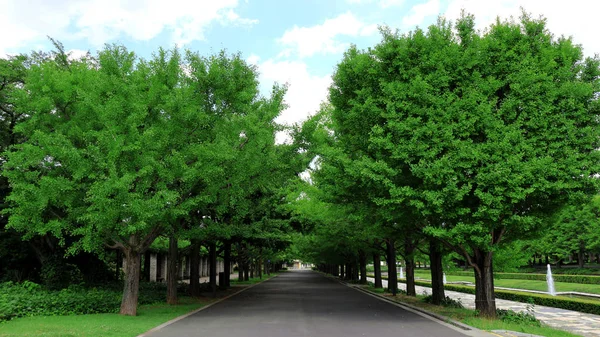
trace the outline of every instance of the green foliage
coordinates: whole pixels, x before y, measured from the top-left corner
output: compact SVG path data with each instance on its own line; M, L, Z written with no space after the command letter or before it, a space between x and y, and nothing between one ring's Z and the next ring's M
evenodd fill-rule
M9 282L0 284L0 321L8 320L19 317L90 314L99 313L114 313L118 312L121 300L120 284L116 284L112 287L94 288L86 288L79 286L74 286L58 291L47 290L37 284L27 281L20 284ZM141 283L140 290L139 304L150 304L164 301L166 285L158 283Z
M600 248L600 215L600 196L597 195L590 199L569 204L563 207L552 219L552 226L544 235L541 239L534 243L532 248L539 253L546 254L551 256L558 260L564 259L575 252L596 251ZM583 260L579 263L583 264Z
M445 307L454 308L465 308L460 300L460 299L455 300L447 296L441 301L441 303L440 304ZM422 301L426 303L432 303L432 295L428 295L424 297L423 296Z
M526 243L516 240L517 241L501 244L494 250L493 261L495 274L498 272L515 272L519 271L519 268L528 264L532 253L526 249Z
M57 290L69 287L71 285L81 285L83 282L83 275L77 266L66 262L64 258L58 257L52 257L44 262L41 269L41 278L42 282L47 289L53 290Z
M600 276L584 275L573 275L553 274L553 278L555 282L577 283L580 284L600 284ZM519 273L494 273L494 279L514 279L531 280L546 281L546 274ZM453 272L448 272L447 275L468 276L473 276L473 272L463 272L455 271Z
M600 59L594 58L584 59L581 48L565 38L556 38L546 28L546 21L523 13L519 20L497 21L487 30L474 30L474 16L463 14L454 25L441 17L435 25L405 33L382 28L382 42L364 51L351 46L336 69L330 91L330 142L337 151L323 152L321 161L330 163L326 168L344 173L330 176L343 186L346 180L367 191L354 198L347 187L344 202L376 205L375 212L397 233L418 233L418 229L440 240L471 261L483 279L491 277L492 252L501 244L536 236L547 226L549 215L572 200L580 201L597 192L599 180L594 178L600 170L600 129L597 116L600 111ZM490 289L480 282L477 307L490 317L495 314Z
M501 299L519 302L528 303L545 306L594 314L600 314L600 304L598 301L575 298L571 298L541 294L503 290L495 290L495 297ZM475 294L475 288L455 285L445 285L445 289L452 291L456 291L471 294ZM416 282L422 286L430 286L430 283L420 282Z
M127 337L136 336L172 319L192 311L209 303L211 300L203 299L181 298L178 305L159 304L141 305L138 311L138 316L133 317L111 313L67 316L48 316L24 317L0 324L0 335L7 337L37 337L41 335L48 337L63 337L67 336L90 337Z
M512 323L521 324L540 327L542 326L541 322L535 317L534 312L534 308L533 304L528 304L526 310L526 311L515 312L515 311L508 309L496 309L497 318L505 322Z

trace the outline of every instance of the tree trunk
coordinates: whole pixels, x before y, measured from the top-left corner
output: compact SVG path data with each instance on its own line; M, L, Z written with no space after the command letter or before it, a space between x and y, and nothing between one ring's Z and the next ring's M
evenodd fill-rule
M396 258L395 241L391 239L386 240L387 253L388 275L388 288L392 295L396 296L398 288L397 279Z
M214 297L216 297L217 283L216 285L217 279L217 270L216 261L217 263L216 254L216 242L212 241L209 245L209 282L213 296Z
M360 284L367 284L367 257L365 252L361 250L359 253L360 273Z
M375 253L373 254L374 272L374 277L375 281L374 286L376 288L382 288L381 268L381 264L380 257L379 253Z
M578 262L579 268L584 268L585 258L585 245L584 241L580 241L579 244L578 257Z
M173 234L169 238L168 262L167 271L167 304L177 304L177 285L178 275L177 271L178 259L177 239Z
M222 244L224 244L224 268L225 284L221 287L227 288L231 286L231 279L230 275L231 271L231 243L230 241L226 241Z
M123 295L120 310L120 314L125 315L136 316L139 292L139 281L140 277L139 273L140 269L141 257L140 253L130 248L125 248L124 253L126 260Z
M429 243L430 268L431 272L432 288L432 304L440 305L445 297L443 278L442 254L440 244L435 239L431 239Z
M414 256L414 252L415 248L412 239L405 239L404 247L406 270L405 276L406 280L406 291L408 296L416 296L415 281L414 275L415 267Z
M344 264L340 264L339 269L340 267L340 279L342 279L343 280L345 276L345 272L346 273Z
M195 239L191 241L191 245L192 243L190 254L190 279L189 292L192 297L200 297L200 285L199 281L200 275L200 270L199 266L200 262L200 251L201 245L199 240Z
M476 308L482 316L490 318L496 318L496 309L494 289L492 258L493 254L492 252L485 252L479 249L475 249L475 262L478 268L475 268L476 294L475 302Z
M263 271L261 265L262 267L263 262L262 258L259 258L257 267L258 271L258 275L261 280L262 280L263 275Z
M246 262L244 264L244 281L249 281L249 264L250 263Z
M353 273L351 264L350 263L346 263L346 275L345 280L351 280L352 278Z

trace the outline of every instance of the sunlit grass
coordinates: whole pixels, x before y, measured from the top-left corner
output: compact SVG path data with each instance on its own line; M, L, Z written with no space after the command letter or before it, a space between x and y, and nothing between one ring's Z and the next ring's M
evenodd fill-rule
M25 337L29 336L62 337L74 336L81 337L95 337L99 336L114 337L132 337L138 335L174 318L202 307L215 300L206 298L196 299L185 297L180 299L180 304L176 305L161 304L147 305L140 306L138 310L138 316L125 316L117 314L100 314L65 316L44 316L19 318L0 324L0 336L5 337L14 336Z

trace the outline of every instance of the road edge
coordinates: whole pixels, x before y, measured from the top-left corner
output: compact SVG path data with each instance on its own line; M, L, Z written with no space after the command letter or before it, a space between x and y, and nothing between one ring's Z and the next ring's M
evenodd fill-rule
M354 289L363 293L401 308L408 311L429 319L431 319L445 326L470 336L498 336L497 334L491 333L465 324L452 319L445 316L434 313L421 308L417 307L401 302L394 301L387 298L376 293L371 292L358 286L340 280L334 277L323 275L326 277L342 284L349 288Z
M135 337L147 337L147 335L153 333L181 320L184 319L221 302L239 294L258 285L270 280L279 276L279 274L273 276L244 288L239 291L224 297L213 302L209 304L182 315L174 318L151 329L141 334Z

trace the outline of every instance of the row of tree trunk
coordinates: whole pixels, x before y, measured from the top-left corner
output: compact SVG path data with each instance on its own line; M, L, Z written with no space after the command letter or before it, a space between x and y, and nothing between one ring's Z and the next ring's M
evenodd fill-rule
M358 258L342 264L322 264L318 266L318 270L340 278L340 279L365 284L367 283L367 266L368 258L365 251L358 251ZM443 250L441 244L434 240L430 240L429 247L429 252L432 286L432 303L439 305L445 298L445 294L443 280ZM408 239L403 241L403 245L402 256L405 262L405 271L406 293L409 296L416 296L415 281L415 268L414 255L418 242ZM387 285L388 291L395 296L398 292L398 271L396 267L397 260L396 241L388 238L385 242L385 255L388 268L388 280ZM383 288L381 265L381 251L375 251L372 255L372 259L374 267L374 288Z

